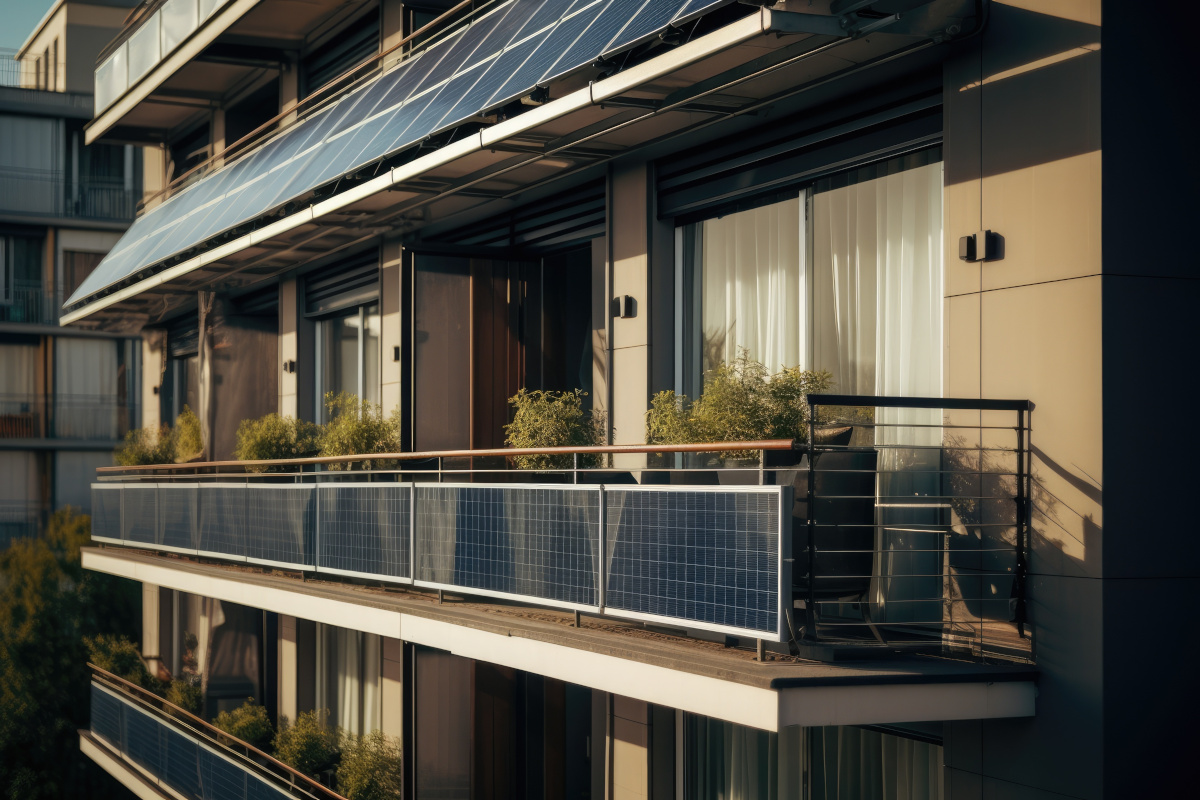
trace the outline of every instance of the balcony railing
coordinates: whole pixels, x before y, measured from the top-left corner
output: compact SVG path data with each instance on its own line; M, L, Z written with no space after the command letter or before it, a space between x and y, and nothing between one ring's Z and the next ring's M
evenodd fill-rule
M345 800L339 794L246 743L232 737L177 706L92 664L90 734L116 756L174 796L195 800L259 800L263 798L298 798L302 800Z
M5 291L0 291L0 322L9 322L52 325L57 323L62 302L61 293L47 291L41 281L16 281Z
M84 219L129 221L133 219L140 194L117 180L109 182L98 180L70 181L62 171L6 167L0 170L0 212L13 214L62 217Z
M0 439L27 438L51 438L96 441L120 440L137 423L137 404L121 400L111 395L87 395L69 394L49 395L27 394L0 394Z
M49 508L44 504L26 501L0 500L0 550L6 548L11 541L18 538L31 538L37 536L44 527L49 515Z
M818 428L811 444L786 441L391 454L371 457L368 471L329 471L365 461L363 456L102 469L93 490L93 538L101 542L336 576L344 575L470 595L489 596L684 629L787 644L796 652L818 653L826 645L933 650L971 657L1028 658L1031 651L1024 627L1024 572L1028 530L1028 402L830 396L810 399ZM538 471L511 469L513 456L533 454L561 457L561 468ZM595 457L618 459L616 466L592 466Z
M11 48L0 48L0 87L8 87L30 89L45 91L56 91L56 79L65 73L66 65L64 60L60 57L57 63L47 62L44 58L28 55L22 59L17 58L18 51Z

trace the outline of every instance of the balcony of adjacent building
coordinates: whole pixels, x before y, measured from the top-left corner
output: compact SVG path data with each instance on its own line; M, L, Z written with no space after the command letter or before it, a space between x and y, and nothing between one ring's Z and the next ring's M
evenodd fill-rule
M138 418L137 404L111 395L88 395L66 394L45 395L0 393L0 440L28 440L47 439L110 443L121 440Z
M142 195L131 182L119 175L113 178L73 178L67 171L6 166L0 168L0 216L54 221L66 225L88 222L106 222L119 223L119 228L125 227L134 219L136 206Z

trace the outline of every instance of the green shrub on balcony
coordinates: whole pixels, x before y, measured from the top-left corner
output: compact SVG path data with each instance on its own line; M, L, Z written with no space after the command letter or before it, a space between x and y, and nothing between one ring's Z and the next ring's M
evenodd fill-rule
M136 644L126 637L108 634L103 634L94 637L86 638L85 643L89 651L89 661L104 670L142 688L161 694L163 690L162 682L149 672Z
M397 800L402 797L401 749L400 741L377 730L362 736L349 735L343 738L341 760L337 769L337 780L338 792L350 800Z
M319 449L318 443L321 431L320 426L313 423L272 413L258 419L244 420L240 423L236 435L235 459L247 461L300 458L315 455ZM247 467L251 472L263 472L272 468L264 466Z
M200 715L203 699L202 690L198 684L185 679L175 679L166 687L165 699L170 703L194 715Z
M300 772L315 778L336 765L339 755L339 732L328 724L328 710L304 712L298 715L294 723L281 716L279 728L274 740L275 757Z
M381 406L348 393L326 393L325 404L329 414L329 421L320 429L319 440L321 456L366 455L380 453L394 453L400 451L400 425L398 409L389 416L384 415ZM330 470L342 470L353 469L357 463L364 469L375 468L380 469L395 468L396 461L369 460L327 465Z
M122 445L114 454L114 462L119 466L133 466L157 464L184 463L200 458L203 453L203 441L199 419L186 404L181 414L176 418L174 427L166 425L129 430Z
M265 750L271 743L274 736L274 730L264 707L255 703L254 698L247 698L246 703L232 710L220 712L212 724L232 736L261 750Z
M514 407L513 421L505 426L507 445L516 448L578 447L594 446L604 444L604 414L583 410L583 399L587 393L578 390L559 392L522 389L507 402ZM557 455L529 455L512 457L514 462L521 469L570 469L575 461L571 454ZM596 467L602 460L598 455L580 455L579 466Z
M790 367L773 374L760 362L753 359L744 348L732 363L724 363L707 373L701 397L693 401L670 390L657 393L646 416L646 442L653 444L678 444L775 439L805 440L808 433L807 394L827 391L833 384L831 373ZM733 458L755 458L756 452L730 453Z

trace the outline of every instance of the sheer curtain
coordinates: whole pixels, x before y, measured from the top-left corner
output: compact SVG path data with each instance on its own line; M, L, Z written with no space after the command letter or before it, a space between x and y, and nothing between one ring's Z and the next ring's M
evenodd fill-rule
M348 734L361 735L381 728L381 640L379 636L327 625L319 624L317 628L317 649L320 661L316 685L316 705L318 709L328 709L331 723L344 729Z
M773 371L804 363L806 351L806 283L802 243L804 232L802 207L799 197L701 222L701 345L701 371L708 371L720 363L734 360L742 347Z
M937 800L944 796L942 748L937 745L856 727L828 727L807 729L810 747L811 800Z
M55 428L59 436L86 438L117 438L118 408L118 362L117 343L110 340L97 340L61 338L56 342L56 359Z
M833 371L838 391L852 394L935 397L942 395L942 334L943 274L942 233L942 163L920 163L931 155L918 154L865 168L818 185L812 199L814 273L814 364ZM924 497L937 494L940 451L922 448L940 444L939 410L878 408L875 415L878 456L876 566L872 592L872 617L878 621L934 622L941 619L939 512Z

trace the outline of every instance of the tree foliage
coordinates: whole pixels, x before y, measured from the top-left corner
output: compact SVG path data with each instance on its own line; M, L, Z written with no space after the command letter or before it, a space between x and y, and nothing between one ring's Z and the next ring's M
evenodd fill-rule
M255 703L254 698L247 698L246 703L230 711L221 711L212 724L234 737L259 749L264 749L270 746L275 733L265 708Z
M507 445L517 448L578 447L600 445L604 443L604 415L584 411L583 399L587 394L579 390L559 392L521 389L517 394L509 398L508 403L514 407L513 421L504 426ZM570 469L575 461L571 454L517 456L512 459L520 469ZM582 455L579 460L580 466L596 466L600 459L594 455Z
M144 689L161 694L164 690L163 683L149 672L136 643L124 636L109 634L102 634L84 639L89 652L89 660L98 667Z
M319 436L320 454L324 456L333 456L400 452L400 423L398 409L389 416L384 415L381 406L345 392L336 394L326 393L325 404L329 414L329 420L321 429ZM357 463L364 469L375 468L395 468L395 461L374 460L327 465L330 470L353 469Z
M88 542L90 519L66 510L53 514L42 537L16 540L0 554L0 798L115 797L122 790L80 753L77 730L88 726L89 692L85 638L107 630L136 634L141 590L135 583L81 569L80 548Z
M245 461L299 458L314 455L319 449L320 426L310 422L272 413L260 418L243 420L239 425L236 435L235 458ZM271 467L263 466L247 467L252 472L268 471Z
M176 419L174 427L165 425L130 430L125 436L123 444L114 452L114 463L119 466L135 466L157 464L182 463L193 460L202 455L203 451L202 431L199 419L187 405Z
M744 348L732 363L723 363L707 373L701 397L693 401L672 391L664 391L656 394L646 415L646 440L652 444L677 444L774 439L805 440L808 433L807 394L826 391L833 385L830 372L803 370L798 367L785 368L773 374L760 362L753 360ZM733 457L750 457L754 453L734 453Z

